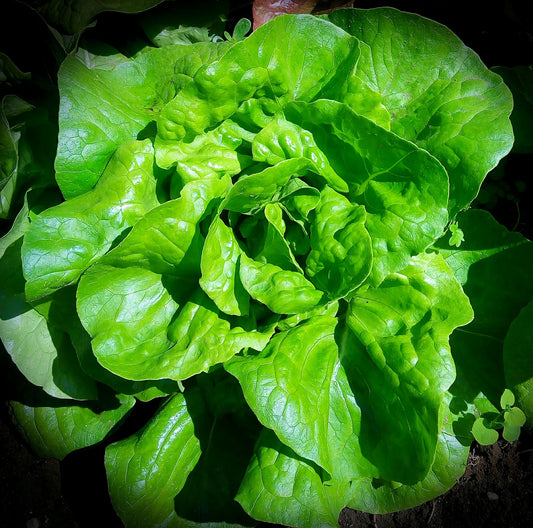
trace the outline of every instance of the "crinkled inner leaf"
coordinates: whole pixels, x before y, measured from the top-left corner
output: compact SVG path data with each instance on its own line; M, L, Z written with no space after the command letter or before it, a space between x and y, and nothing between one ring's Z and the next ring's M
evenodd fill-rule
M58 73L60 96L58 149L55 164L57 182L66 198L71 198L90 190L98 180L115 149L123 142L135 138L149 123L155 119L162 108L175 94L174 76L181 72L173 70L179 58L192 52L191 46L176 45L163 48L147 48L131 59L119 54L104 56L96 56L81 48L77 55L67 56ZM217 44L211 42L210 47L217 48ZM207 43L199 43L203 49Z

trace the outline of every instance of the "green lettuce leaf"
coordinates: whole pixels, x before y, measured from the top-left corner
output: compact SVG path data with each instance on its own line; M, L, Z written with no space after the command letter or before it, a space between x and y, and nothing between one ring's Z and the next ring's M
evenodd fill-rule
M328 19L359 39L368 46L361 46L361 54L355 74L359 81L381 96L381 103L391 115L390 129L401 137L414 142L437 157L447 169L450 179L450 217L454 216L474 199L485 176L512 147L513 135L509 119L513 104L511 93L500 77L486 68L476 53L467 47L446 27L416 14L402 12L391 8L371 9L339 9L328 15Z
M254 160L261 162L266 162L274 165L284 160L295 159L307 160L306 164L308 168L323 178L327 184L340 192L348 191L347 183L333 170L328 159L318 147L312 134L303 128L282 118L278 117L269 123L257 134L252 143L252 152Z
M198 283L203 290L215 303L220 310L230 315L247 315L249 311L249 296L240 282L237 263L242 252L231 228L227 226L218 216L210 226L202 252L201 261L201 269L202 275Z
M166 379L158 380L130 381L115 375L100 365L94 356L91 346L91 338L82 325L76 310L76 286L70 286L59 290L42 302L36 305L36 310L47 319L49 325L60 330L69 336L71 342L83 372L92 378L110 387L117 393L127 395L134 395L138 400L147 401L160 397L165 397L178 390L178 384L174 381Z
M262 332L258 330L248 331L222 317L220 313L205 296L200 290L184 306L168 328L168 336L174 344L165 354L167 376L173 379L185 379L202 372L207 372L210 367L228 360L241 350L250 347L261 351L268 342L274 330L272 326L268 327Z
M243 102L252 109L256 107L252 101L264 98L275 99L277 108L292 99L310 100L327 91L342 92L345 72L353 67L359 53L357 40L329 23L311 16L287 17L276 17L270 24L261 27L248 38L233 45L220 59L200 68L194 78L194 82L187 85L165 106L158 119L158 135L156 141L156 150L160 141L190 139L233 115ZM279 39L279 34L291 34L291 39ZM291 49L299 49L297 54L291 53ZM315 38L309 39L309 34L313 34Z
M21 134L13 131L6 115L6 104L9 108L11 102L25 103L21 100L6 97L2 99L0 110L0 209L0 218L8 218L16 187L18 159L18 142ZM30 105L25 105L24 109L30 109Z
M55 162L56 178L63 195L68 199L90 190L98 180L115 149L123 142L137 137L149 123L155 119L167 101L174 97L176 88L173 81L174 76L179 73L174 71L176 61L184 55L191 53L191 46L177 45L163 48L147 48L132 58L117 54L106 56L97 56L81 48L76 55L69 55L62 64L58 76L60 95L58 151Z
M58 26L67 33L72 34L81 31L87 27L99 13L107 11L115 11L127 13L136 13L153 7L165 0L130 0L126 1L122 0L76 0L72 1L58 0L48 0L43 2L30 0L29 5L34 4L38 11L50 24Z
M345 505L350 482L335 482L324 485L320 476L310 462L300 457L277 439L272 431L264 430L256 445L255 451L236 498L248 514L256 519L267 522L283 523L283 525L304 528L328 527L337 528L340 511Z
M53 406L26 405L15 401L10 402L11 412L21 433L26 441L40 457L52 457L60 460L73 451L96 444L106 438L109 434L129 412L135 403L134 397L118 396L114 405L110 404L102 409L97 406L65 405L61 400L56 400Z
M182 309L178 311L182 299L188 299L191 287L183 282L197 281L203 240L198 225L202 218L207 215L214 202L227 186L223 181L192 181L183 189L182 196L153 209L137 223L125 239L82 276L79 284L77 309L83 325L92 338L92 348L99 363L118 376L131 380L184 379L208 369L211 365L224 361L244 347L251 346L261 349L269 338L270 333L248 332L220 317L218 311L207 298L202 296L183 301Z
M277 334L259 355L233 358L225 368L239 379L246 399L262 423L275 431L279 438L299 455L318 464L333 476L379 476L385 479L413 484L425 477L433 461L438 433L439 411L444 394L454 380L454 369L447 340L455 327L469 323L472 315L471 308L458 283L442 258L435 255L414 257L408 268L389 277L377 288L365 288L357 291L338 325L334 317L315 317L299 326ZM344 372L339 372L339 360Z
M148 11L138 18L138 22L150 40L158 47L164 47L176 44L189 44L199 42L210 42L215 36L224 34L224 21L228 18L229 7L229 0L208 0L200 4L186 4L179 2L168 2Z
M174 498L184 485L187 477L193 469L201 454L200 443L195 434L194 425L188 410L184 396L179 392L167 401L143 429L123 440L113 443L106 448L105 461L110 497L116 511L125 524L130 528L152 526L170 527L177 528L182 526L174 510ZM165 439L164 445L160 445L161 438Z
M510 232L496 222L488 212L473 209L458 216L458 224L465 234L465 240L459 248L450 248L446 240L439 241L439 250L459 278L474 310L475 318L470 324L454 333L451 342L454 360L463 383L468 384L472 398L481 392L497 407L505 386L503 352L504 339L512 322L533 297L533 283L529 271L529 264L533 258L533 243L518 233Z
M442 257L434 254L414 256L409 266L397 274L392 274L377 288L360 288L353 297L346 316L346 323L339 330L341 360L356 399L365 412L362 423L360 440L363 454L380 469L380 476L388 480L414 484L426 476L434 457L438 432L438 415L444 394L454 381L455 372L448 338L455 328L469 323L473 317L472 309L458 282Z
M365 227L366 213L363 206L354 205L341 194L326 186L321 192L320 199L315 210L315 215L311 225L311 250L307 257L306 270L314 284L323 291L327 292L331 299L343 298L359 287L371 272L373 259L372 254L372 241Z
M17 367L32 384L43 389L49 395L57 398L86 400L97 399L96 382L82 371L70 338L62 329L51 323L37 310L27 302L24 293L25 282L22 272L21 249L23 237L30 227L31 205L27 202L17 217L11 230L0 241L0 274L3 278L0 287L0 337L7 352Z
M195 434L200 442L202 453L200 458L174 502L178 516L191 523L191 527L206 527L221 528L228 523L239 528L256 525L255 521L248 516L234 499L253 452L255 442L261 429L261 427L246 404L237 381L222 370L196 377L197 385L185 388L185 397L190 414L194 423ZM218 471L212 472L215 465Z
M82 324L92 338L92 346L94 354L100 364L118 376L133 380L162 379L167 377L161 370L161 365L168 368L165 358L166 352L172 344L167 337L167 328L178 307L163 283L161 275L139 268L118 268L100 263L82 277L78 290L78 311Z
M337 174L348 184L350 201L365 206L367 216L365 226L372 240L373 266L371 281L376 285L387 275L404 267L411 256L423 251L441 236L448 220L448 177L440 162L425 151L376 125L367 119L356 114L345 105L334 101L321 100L309 104L296 102L287 105L285 112L286 117L312 133L314 140Z
M29 80L31 77L31 73L27 72L22 72L11 59L9 56L2 52L0 52L0 84L9 84L19 82L23 80Z
M272 431L266 430L260 436L237 497L245 510L256 519L267 522L281 522L285 525L312 528L319 526L337 528L340 511L346 506L368 512L383 513L405 509L418 505L443 493L456 484L456 480L463 474L470 448L462 444L455 435L454 428L461 417L450 412L447 403L450 398L449 393L443 406L442 427L437 444L436 453L430 472L423 480L413 485L404 485L373 478L364 478L352 480L324 480L313 464L300 457L276 438Z
M304 172L308 164L306 160L301 158L280 161L277 165L267 167L260 171L249 174L241 174L238 180L232 187L222 205L222 207L230 211L242 213L252 214L257 212L276 199L279 195L282 188L288 183L291 178Z
M533 347L533 300L520 311L520 312L510 325L503 346L503 358L506 386L512 390L517 399L517 404L526 415L529 425L533 425L533 357L531 351Z
M165 351L172 345L167 336L167 329L179 305L174 298L179 292L179 277L195 276L200 259L202 240L198 224L213 206L213 202L226 186L223 182L217 181L190 182L179 198L165 203L149 211L133 228L126 238L87 272L81 278L78 290L78 311L82 324L93 339L93 350L98 361L112 372L124 378L137 380L150 379L161 379L166 377L157 371L160 361L165 367ZM152 362L156 372L151 373L147 370Z
M299 455L315 462L335 477L350 478L357 476L377 474L377 470L362 456L358 440L361 422L361 412L350 389L343 369L338 363L338 350L335 340L336 318L329 316L315 316L295 327L276 334L262 352L254 356L236 357L225 364L225 368L239 380L248 403L262 424L274 430L280 439Z
M412 485L406 485L379 479L362 479L352 482L346 502L348 507L358 510L377 513L388 513L417 506L432 499L444 493L454 486L465 471L471 444L471 435L463 435L462 424L466 416L464 412L455 413L451 411L453 404L453 399L450 393L446 393L440 415L440 433L438 437L434 460L428 473L425 478ZM472 410L472 404L468 408Z
M176 528L222 528L252 526L253 522L233 499L237 491L249 460L260 428L244 401L237 383L231 377L214 374L197 377L197 383L187 387L185 391L167 400L143 429L126 439L112 444L107 448L105 461L111 498L118 513L127 526L160 526ZM219 471L212 473L213 463L219 467ZM165 438L164 446L159 445L161 436Z
M156 139L156 158L158 165L166 169L176 166L177 182L182 185L192 180L205 177L222 177L226 175L233 176L239 173L245 165L246 158L240 157L236 150L244 143L251 140L252 134L230 120L226 120L222 124L205 134L196 136L193 141L181 143L176 141L172 138L168 140L161 139L159 134Z
M312 309L320 303L324 293L318 290L299 272L285 270L273 264L259 262L249 258L244 252L239 259L239 276L244 287L251 297L266 305L272 312L282 314L295 314Z
M26 299L33 300L48 295L62 287L75 282L92 263L107 252L116 239L124 230L133 225L148 211L158 204L156 197L156 184L153 174L153 149L149 140L141 142L129 141L121 145L113 156L95 187L86 193L45 211L35 219L25 237L22 251L23 267L26 280Z
M265 206L263 212L266 222L260 222L264 228L264 232L263 236L258 235L257 239L248 241L248 248L253 247L252 253L255 260L276 265L284 269L302 272L302 269L295 257L292 251L289 243L285 240L287 225L283 216L283 209L279 203L270 203Z
M55 101L51 100L47 94L43 94L41 104L37 107L14 95L8 95L2 98L0 105L0 219L13 218L21 207L25 192L31 187L36 188L50 187L55 185L53 166L53 158L56 148L57 127L53 113Z

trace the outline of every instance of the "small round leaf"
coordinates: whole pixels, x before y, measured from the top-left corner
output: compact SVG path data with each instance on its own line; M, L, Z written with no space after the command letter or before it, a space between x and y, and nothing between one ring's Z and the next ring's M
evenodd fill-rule
M510 406L514 405L515 401L515 397L513 393L508 389L505 389L501 397L500 402L501 407L504 409L508 406L510 407Z
M522 410L517 407L513 407L504 413L505 423L514 426L520 427L524 425L526 421L526 417Z
M512 442L517 440L520 434L521 429L520 426L510 425L512 424L506 423L505 423L502 435L504 439L508 441L508 442Z
M484 422L484 418L480 417L474 423L472 429L472 433L477 442L482 445L489 445L493 444L497 441L499 436L497 431L493 429L487 428Z

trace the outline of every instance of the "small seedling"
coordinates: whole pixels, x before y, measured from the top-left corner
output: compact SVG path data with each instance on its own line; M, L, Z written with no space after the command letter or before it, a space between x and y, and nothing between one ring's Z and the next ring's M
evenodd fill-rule
M464 240L464 233L459 227L457 222L452 222L450 225L449 230L451 234L449 241L450 246L460 247L460 246Z
M514 406L515 400L515 396L509 389L505 389L500 399L500 405L502 410L499 413L495 412L482 412L475 421L472 428L472 433L477 442L482 445L489 445L493 444L498 440L499 436L498 430L503 427L502 435L504 439L510 442L517 440L520 434L521 427L525 424L526 418L523 412L520 408Z
M224 33L225 38L229 41L233 43L238 42L242 40L246 37L250 30L252 25L251 20L244 18L239 20L235 26L233 31L233 35L230 35L226 30Z

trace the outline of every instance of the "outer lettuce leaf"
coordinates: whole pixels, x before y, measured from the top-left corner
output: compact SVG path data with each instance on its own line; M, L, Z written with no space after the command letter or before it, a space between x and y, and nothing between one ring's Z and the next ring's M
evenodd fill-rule
M359 290L354 296L342 323L331 317L315 317L299 326L277 334L260 355L233 358L225 368L239 379L246 399L262 423L275 431L279 438L299 455L315 462L335 478L378 476L385 479L413 484L424 478L433 460L439 428L439 411L444 393L454 381L454 370L447 339L454 328L470 322L472 313L469 304L454 276L441 258L435 255L413 257L411 264L400 274L391 275L379 287Z
M106 466L111 499L118 513L128 527L155 526L178 528L217 528L251 526L253 522L233 499L247 466L259 428L245 404L234 381L211 376L198 379L198 385L188 386L184 394L177 394L166 402L150 422L139 432L108 447L106 453ZM214 463L220 469L213 473ZM161 438L166 440L161 446Z
M255 442L261 429L260 425L246 404L239 386L235 379L220 369L210 374L197 377L198 386L186 387L185 396L188 408L194 423L195 433L200 442L202 454L196 466L189 476L185 485L176 498L174 503L179 517L186 519L194 526L220 528L228 523L240 528L257 524L243 510L241 506L234 500L253 451Z
M49 325L62 331L69 336L76 353L79 363L83 371L93 379L106 385L118 393L126 395L134 395L138 400L147 401L160 397L164 397L178 390L178 384L174 381L165 379L161 380L149 380L137 382L118 377L100 365L94 356L91 346L91 338L82 325L76 310L76 286L70 286L59 290L44 301L35 306L38 312L46 318Z
M95 381L91 378L80 368L75 351L67 335L48 325L46 319L29 305L21 306L11 300L3 304L0 317L0 332L4 346L14 362L27 379L36 386L40 387L51 396L64 399L72 398L80 400L95 399L97 395Z
M174 498L184 485L188 475L193 469L201 454L200 443L195 435L194 427L184 396L179 393L166 402L153 418L141 431L106 448L105 462L108 478L109 491L113 505L119 516L129 528L154 526L182 528L181 523L174 510ZM160 444L163 437L164 443Z
M29 80L31 77L31 73L27 72L22 72L11 59L9 56L2 52L0 52L0 83L2 84L6 83L6 84L19 81L25 80Z
M92 346L95 357L102 366L121 377L134 380L163 379L167 377L162 369L171 367L166 358L166 353L172 344L167 337L167 329L178 307L163 283L161 275L139 268L131 267L121 268L99 264L82 277L78 290L78 311L82 323L92 338Z
M129 141L121 145L116 151L94 189L84 194L45 211L35 219L25 237L22 251L23 267L26 280L26 298L32 300L46 296L67 285L75 282L90 265L109 250L116 238L126 229L134 224L149 210L157 205L155 179L153 175L153 149L149 140L141 142Z
M513 153L533 153L533 66L523 66L507 67L499 66L491 69L502 77L512 92L514 105L511 117L515 139L512 149Z
M46 318L25 300L21 256L22 239L30 226L31 207L27 203L17 217L10 232L0 240L0 274L3 279L0 285L0 336L6 350L18 368L33 385L40 387L51 396L64 399L71 398L84 400L97 398L96 383L81 370L76 354L68 335L55 325L49 323Z
M57 181L64 195L68 199L88 191L94 186L115 149L123 142L136 137L158 114L163 107L175 94L174 76L180 73L174 71L176 62L180 57L193 53L192 46L178 45L164 48L147 48L131 59L119 54L107 56L95 56L85 50L80 50L76 56L68 56L62 64L58 76L60 94L59 127L59 145L55 165ZM212 48L216 48L217 44L211 43ZM207 44L201 43L203 49Z
M503 349L503 357L506 386L510 388L517 398L518 405L526 415L529 425L533 427L533 356L531 352L533 348L533 300L520 311L511 324L505 338Z
M139 17L138 21L148 37L156 46L163 47L175 44L189 44L199 42L210 42L217 35L222 35L224 30L224 23L229 12L229 0L207 0L201 4L185 4L181 2L168 2L155 9L151 10Z
M56 147L57 128L53 114L55 101L50 101L44 94L42 103L38 108L14 95L7 95L1 101L0 112L0 219L13 218L18 211L22 203L24 194L30 187L39 188L48 187L54 185L53 158Z
M365 225L372 240L373 258L372 283L377 284L388 274L403 268L412 256L423 251L441 236L447 222L448 188L448 176L439 161L412 143L404 140L356 114L345 105L334 101L319 100L313 103L290 103L285 109L285 117L312 133L314 140L337 174L347 183L351 201L365 206L367 217Z
M459 248L451 246L448 239L442 238L435 245L441 255L443 255L461 284L465 286L471 276L471 266L479 261L491 258L499 254L529 243L525 237L519 233L510 231L495 220L489 212L478 209L472 209L463 213L458 219L458 225L463 232L465 237Z
M346 505L349 482L336 482L324 484L312 464L300 457L276 438L272 431L264 430L256 445L255 451L236 498L248 514L258 520L303 528L337 528L340 511Z
M323 481L312 464L298 456L278 440L271 431L264 430L256 445L255 454L251 461L238 494L237 499L248 513L257 519L268 522L281 522L286 525L304 528L329 527L337 528L340 510L347 505L352 508L373 513L384 513L414 507L443 493L453 486L464 471L470 447L461 444L456 437L453 428L460 418L450 412L446 403L443 407L444 424L439 436L435 459L427 476L417 484L410 486L369 478L356 479L351 482L339 480Z
M295 327L276 334L265 349L256 356L237 357L225 364L225 368L239 380L248 403L260 421L266 426L274 430L279 438L299 455L315 462L336 478L351 478L364 475L377 475L377 471L361 454L358 438L360 432L361 412L354 399L343 369L338 363L338 351L334 334L337 321L333 316L316 316Z
M468 299L442 257L434 254L414 256L407 268L390 276L377 288L362 288L356 292L350 304L345 325L340 328L338 336L341 360L357 402L365 412L362 419L360 441L363 454L378 467L382 478L407 484L414 484L425 477L433 461L439 428L438 415L444 394L453 382L455 373L448 338L455 328L469 323L474 315Z
M125 396L119 396L114 406L109 405L100 410L86 406L67 405L57 399L54 406L27 405L14 401L10 402L12 414L22 435L39 457L53 457L61 460L72 451L93 445L101 441L112 431L131 409L135 402L134 398Z
M18 143L20 138L20 134L12 130L8 118L6 110L6 105L9 109L10 104L17 103L19 108L22 104L22 110L30 110L32 107L18 98L12 96L2 98L0 110L0 211L0 218L8 218L16 188L17 180L18 152Z
M533 243L517 233L510 232L496 222L488 212L477 210L469 210L458 217L459 226L464 232L465 240L459 248L450 248L444 239L438 245L441 252L462 283L466 294L470 298L475 315L474 320L466 327L455 332L451 340L453 355L461 381L469 387L473 398L481 391L495 405L499 406L499 399L506 386L504 377L503 342L512 322L533 297L533 283L529 270L533 255Z
M327 18L368 45L361 47L361 55L355 73L360 82L382 96L381 102L391 115L391 130L404 138L415 142L438 158L446 168L450 177L450 217L454 216L474 199L485 176L512 147L513 136L509 118L512 108L512 95L500 77L486 68L476 54L468 48L446 27L420 16L390 8L366 9L343 9L332 12Z
M170 201L150 211L118 246L106 255L81 278L77 296L77 308L82 323L92 338L92 348L99 363L114 374L129 380L186 379L228 359L243 348L250 346L259 349L264 347L273 330L247 331L221 317L215 306L202 294L190 297L191 289L198 278L202 238L199 229L199 223L209 212L214 202L227 186L223 181L201 181L188 183L179 199ZM178 307L182 301L183 305L178 313Z

